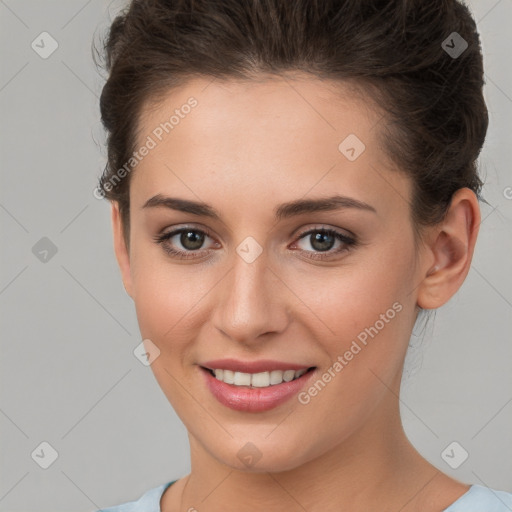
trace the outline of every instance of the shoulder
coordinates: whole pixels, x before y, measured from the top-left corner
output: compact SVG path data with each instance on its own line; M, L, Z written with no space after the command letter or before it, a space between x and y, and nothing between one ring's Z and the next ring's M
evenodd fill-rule
M169 482L146 491L139 499L96 511L97 512L161 512L160 507L160 500L164 492L173 482Z
M512 509L512 493L493 489L475 484L462 496L454 503L442 512L473 512L477 510L488 512L510 512Z

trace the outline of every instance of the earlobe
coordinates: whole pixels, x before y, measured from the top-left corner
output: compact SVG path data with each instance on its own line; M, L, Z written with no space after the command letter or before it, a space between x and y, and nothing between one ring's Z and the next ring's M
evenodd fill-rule
M462 285L469 271L476 242L480 221L480 211L477 198L473 191L467 188L461 188L454 194L449 209L445 218L436 228L428 248L430 252L429 266L425 272L423 280L418 288L417 304L424 309L435 309L446 303L457 291Z
M123 234L123 226L118 203L112 200L111 207L111 215L113 235L113 242L115 254L119 266L124 287L129 296L133 298L133 294L131 274L129 251L126 246Z

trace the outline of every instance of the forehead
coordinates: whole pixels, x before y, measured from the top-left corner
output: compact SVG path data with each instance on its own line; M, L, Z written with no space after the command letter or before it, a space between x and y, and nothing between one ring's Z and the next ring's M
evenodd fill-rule
M138 137L138 147L151 138L155 146L138 166L132 178L133 199L141 202L152 194L163 193L162 187L181 191L183 196L193 199L191 193L204 198L213 190L234 198L238 192L252 190L250 199L261 202L270 198L286 200L304 196L309 190L317 196L335 191L352 195L364 201L374 195L377 202L384 202L388 193L397 195L397 187L407 196L407 184L389 183L383 197L383 176L392 166L377 142L377 135L383 115L363 94L349 84L301 76L250 81L221 80L208 78L197 78L171 91L159 102L146 107L141 114ZM402 176L395 173L388 180L404 181Z
M222 80L204 77L191 80L182 86L171 90L156 103L146 105L140 116L140 136L149 133L162 122L168 121L175 111L184 110L178 122L172 129L172 138L187 137L192 133L207 143L215 138L216 144L222 144L222 135L229 132L232 137L237 134L243 139L245 134L237 131L242 128L255 136L280 130L283 136L273 143L277 146L285 140L287 134L300 139L326 138L326 142L355 131L369 142L371 131L383 115L355 83L324 80L302 74L285 76L261 78L255 80ZM191 97L198 103L192 110L186 106ZM269 139L266 148L273 144ZM180 123L186 117L188 123Z

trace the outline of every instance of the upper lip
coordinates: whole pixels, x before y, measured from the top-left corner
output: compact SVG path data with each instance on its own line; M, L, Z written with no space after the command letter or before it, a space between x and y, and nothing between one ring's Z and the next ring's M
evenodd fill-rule
M297 364L272 360L243 361L232 359L219 359L215 360L209 360L199 365L212 370L217 369L223 369L247 373L257 373L276 370L280 370L284 371L289 370L298 370L311 368L313 365L307 365Z

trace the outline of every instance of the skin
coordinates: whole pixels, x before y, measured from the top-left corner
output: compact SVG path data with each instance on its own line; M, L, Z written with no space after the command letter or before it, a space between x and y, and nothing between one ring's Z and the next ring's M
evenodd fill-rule
M199 103L137 166L131 177L129 250L122 235L122 223L116 202L112 203L112 221L115 251L126 291L134 301L142 337L151 340L161 352L151 367L161 388L188 430L191 454L191 472L168 489L161 501L162 512L197 510L333 511L342 508L352 511L442 511L470 488L447 476L425 460L408 441L400 421L398 396L405 354L419 308L436 309L448 301L461 286L469 270L480 222L478 199L468 188L456 192L444 222L425 231L424 242L416 246L410 214L411 182L384 153L376 141L383 115L343 84L295 75L249 82L225 81L198 78L171 92L154 108L145 108L140 120L139 144L192 95ZM218 402L205 386L197 364L214 358L231 357L244 360L273 359L315 366L321 376L366 328L373 325L397 301L403 309L306 405L294 398L268 412L254 413L233 411ZM272 213L279 204L299 199L329 197L335 192L372 204L377 213L352 208L309 213L276 221ZM186 226L211 231L192 259L181 260L171 256L152 239L160 233ZM325 227L356 236L361 244L336 254L341 242L334 242L327 261L310 259L311 254L324 254L305 232ZM155 194L208 203L222 215L220 221L162 207L141 208ZM355 161L349 161L337 147L352 132L367 146ZM250 235L264 250L251 264L236 254L237 246ZM236 455L248 441L262 453L259 462L248 468ZM176 249L188 252L177 235L170 244Z

